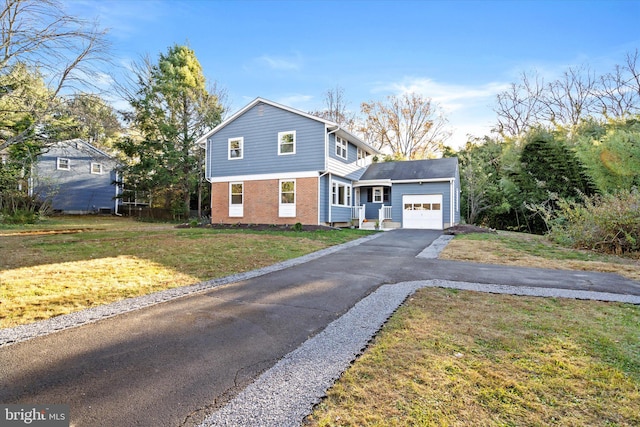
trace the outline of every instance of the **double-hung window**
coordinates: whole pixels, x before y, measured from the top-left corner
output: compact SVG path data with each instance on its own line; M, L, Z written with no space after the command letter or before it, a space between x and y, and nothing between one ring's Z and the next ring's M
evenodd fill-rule
M229 188L229 217L243 217L244 193L244 187L243 182L231 182Z
M332 204L336 206L351 206L351 186L347 184L336 181L333 181L332 188Z
M228 138L228 160L242 159L244 152L243 148L244 142L244 137L238 137L234 138Z
M70 170L70 159L66 158L59 158L61 157L57 158L57 169L60 170Z
M336 136L336 155L344 159L347 159L347 151L348 145L347 141L338 136Z
M289 131L285 132L278 132L278 155L282 155L295 154L296 150L296 131Z
M90 168L91 166L91 174L101 174L103 173L103 169L102 164L98 163L93 163L92 161Z
M367 154L363 149L359 148L357 150L357 164L360 166L364 166L366 163L366 158Z
M296 217L296 180L280 180L279 183L279 217Z

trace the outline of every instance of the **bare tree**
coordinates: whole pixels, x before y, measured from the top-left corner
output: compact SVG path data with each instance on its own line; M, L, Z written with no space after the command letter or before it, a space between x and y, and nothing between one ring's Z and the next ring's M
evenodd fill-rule
M602 114L609 117L619 118L631 114L638 109L639 93L630 89L629 85L630 81L628 76L624 67L616 65L613 72L604 75L600 77L599 89L595 91L595 96L597 97Z
M497 105L494 110L498 116L498 132L504 136L514 136L524 132L540 120L544 106L542 101L544 90L544 80L535 72L529 74L522 72L520 83L512 83L507 91L502 92L497 95Z
M356 130L356 120L355 113L351 112L348 110L343 88L338 85L336 87L326 91L324 99L324 110L316 111L309 113L334 122L350 131Z
M587 66L580 66L578 67L571 67L563 73L561 78L549 84L543 96L542 101L546 107L542 118L553 124L573 126L579 124L581 120L599 113L597 109L597 98L593 96L597 88L597 80L593 71Z
M437 106L433 104L431 99L414 93L406 93L400 96L387 96L387 102L373 101L368 103L364 102L361 106L362 112L365 117L364 122L359 130L369 144L379 149L389 148L394 156L410 159L424 158L437 152L441 144L450 136L445 130L446 120L443 115L439 113Z
M0 114L11 114L17 111L6 111L8 106L15 105L22 109L28 104L34 107L28 111L19 111L31 115L33 124L29 127L13 133L3 132L0 138L0 150L14 144L22 142L33 134L34 129L42 125L42 121L55 105L55 100L63 89L76 90L80 87L86 87L98 80L99 70L96 66L98 62L106 61L108 45L105 38L106 31L98 29L95 24L67 15L58 1L52 0L5 0L0 12L0 77L7 79L17 67L26 67L27 72L42 79L48 89L46 98L37 103L21 102L17 100L3 103L4 110ZM17 95L13 84L3 85L7 89L0 92L0 99Z

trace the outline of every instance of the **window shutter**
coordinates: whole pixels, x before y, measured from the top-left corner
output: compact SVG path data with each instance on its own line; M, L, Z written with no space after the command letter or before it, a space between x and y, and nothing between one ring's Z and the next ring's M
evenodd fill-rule
M390 198L390 188L388 187L384 187L383 192L383 203L388 203Z
M367 191L367 201L368 203L372 203L373 201L373 190L372 188L368 188Z

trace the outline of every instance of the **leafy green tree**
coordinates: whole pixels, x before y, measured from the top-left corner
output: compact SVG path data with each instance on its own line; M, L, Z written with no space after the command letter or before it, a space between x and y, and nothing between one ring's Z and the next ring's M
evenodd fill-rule
M135 89L129 93L128 100L134 110L126 117L140 134L122 139L117 145L131 160L126 168L127 183L140 191L150 191L155 201L162 201L165 207L173 210L176 215L188 216L191 196L202 184L203 149L194 142L207 131L220 122L223 110L218 97L207 90L205 77L193 50L185 46L174 45L164 54L160 55L156 65L147 60L137 68Z
M625 190L629 190L635 187L640 187L640 122L638 118L629 118L627 119L611 119L606 122L589 121L582 124L574 133L571 139L574 145L578 156L585 166L595 185L601 193L613 193Z
M541 128L530 130L524 137L518 165L513 174L509 177L520 200L517 204L513 203L514 208L520 211L525 219L528 231L536 233L543 233L548 231L548 219L545 215L556 208L558 199L580 200L584 195L588 196L593 195L596 191L577 156L567 145L563 133L553 132Z
M98 95L86 93L79 93L71 96L61 107L61 113L65 115L71 123L65 139L82 138L97 147L107 151L111 150L116 139L118 139L123 134L123 128L113 107Z
M468 142L464 148L457 155L460 161L461 195L461 208L467 222L473 224L482 224L490 226L496 226L492 219L510 209L501 185L502 161L502 154L506 144L486 137Z
M61 4L55 0L7 0L0 8L0 99L2 106L0 118L0 152L12 145L39 139L41 146L54 141L57 136L55 126L51 126L51 119L57 116L60 100L59 95L63 89L71 90L79 86L90 86L99 71L98 63L106 62L108 46L105 38L106 32L84 21L66 14Z

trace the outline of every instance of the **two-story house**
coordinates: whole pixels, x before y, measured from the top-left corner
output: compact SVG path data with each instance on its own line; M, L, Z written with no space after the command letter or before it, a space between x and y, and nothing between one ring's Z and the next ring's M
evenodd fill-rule
M105 213L117 213L119 201L117 197L120 190L116 184L117 178L117 162L113 157L81 139L74 139L56 143L49 147L47 151L39 156L33 168L30 186L30 192L37 195L43 199L49 200L54 211L70 214Z
M379 163L373 162L373 158L382 154L335 123L261 98L257 98L211 131L198 141L206 146L206 178L212 184L211 223L296 224L294 223L345 226L352 224L359 226L379 224L381 228L401 227L443 229L459 222L459 186L458 163L456 158Z

